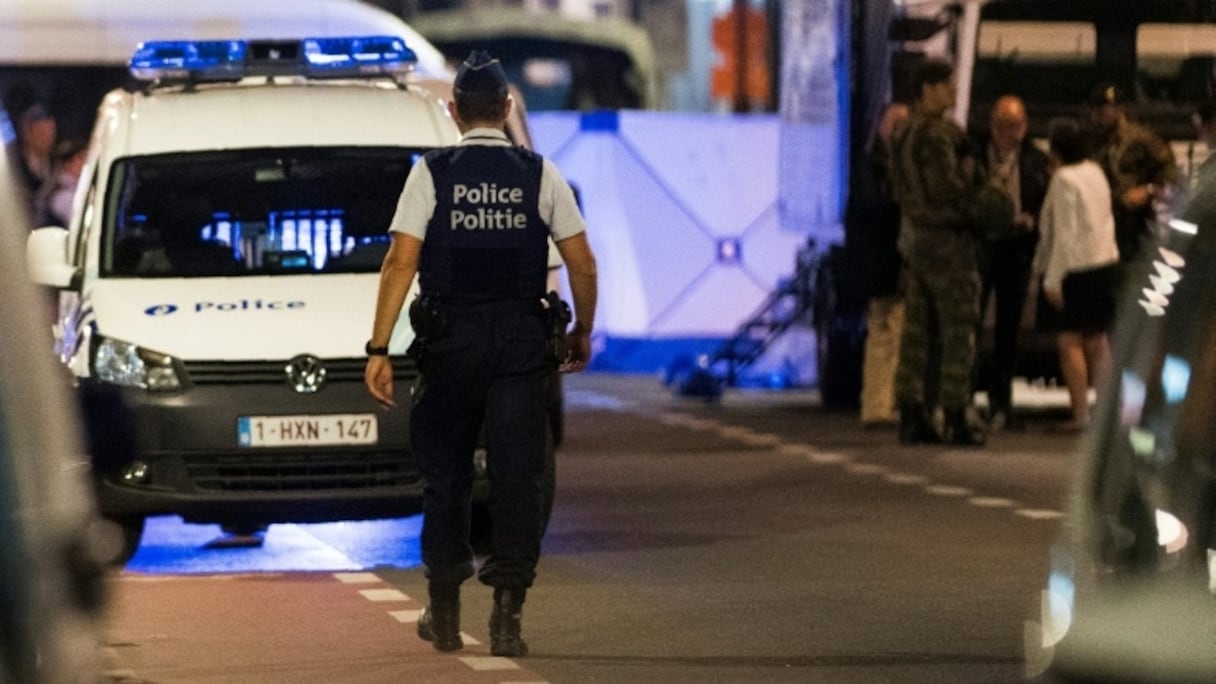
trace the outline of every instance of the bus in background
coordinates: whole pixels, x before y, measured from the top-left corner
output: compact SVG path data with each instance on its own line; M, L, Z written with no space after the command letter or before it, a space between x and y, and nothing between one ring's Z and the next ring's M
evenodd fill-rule
M1216 92L1216 0L1194 0L1187 2L1154 2L1146 0L931 0L923 2L912 0L901 2L890 33L896 45L893 72L922 53L948 56L956 65L959 78L959 101L954 115L969 131L985 130L990 107L1000 95L1013 94L1025 99L1030 117L1030 136L1045 140L1048 121L1057 116L1078 114L1086 97L1100 84L1114 83L1129 95L1128 116L1170 140L1185 177L1206 155L1190 119L1196 105Z

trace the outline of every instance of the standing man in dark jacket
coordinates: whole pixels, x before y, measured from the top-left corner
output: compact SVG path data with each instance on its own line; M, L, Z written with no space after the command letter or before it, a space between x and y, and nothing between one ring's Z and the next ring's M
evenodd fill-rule
M1013 225L1008 234L981 245L981 271L980 320L983 321L990 297L995 299L994 341L991 365L985 378L978 378L978 386L988 392L990 426L994 428L1015 428L1019 425L1012 412L1012 385L1017 361L1022 314L1029 289L1032 264L1038 240L1037 222L1052 170L1050 158L1027 138L1028 120L1024 102L1016 96L1008 95L998 98L991 109L988 138L980 141L978 160L983 178L1009 196L1013 203Z
M386 347L416 273L422 295L410 306L410 318L418 338L410 352L417 360L422 379L412 395L411 442L424 479L422 549L430 602L418 624L418 634L441 652L461 649L459 585L475 573L469 538L474 453L483 419L490 460L492 535L490 554L478 572L479 580L495 589L490 625L491 654L515 658L528 652L521 634L522 607L539 558L542 529L542 489L549 396L547 386L555 364L570 372L586 368L597 299L596 265L572 190L553 163L510 143L503 128L514 103L499 61L478 50L458 70L449 111L463 134L458 145L429 152L410 170L390 228L393 240L383 265L364 382L381 404L394 405L392 370ZM551 235L566 265L576 320L565 336L566 358L556 359L549 346L543 307Z
M909 444L944 441L955 445L978 446L984 443L984 435L969 422L980 282L977 261L977 248L969 216L970 200L976 188L976 163L971 144L960 127L946 116L957 98L952 65L938 59L926 59L917 69L914 86L918 96L907 123L894 137L892 178L902 217L900 247L906 262L905 323L896 378L896 394L900 409L900 443ZM945 435L939 435L926 414L925 381L935 349L940 351L940 384L938 401L945 414Z
M1094 156L1106 174L1112 191L1112 207L1115 217L1120 259L1124 264L1134 261L1155 240L1156 202L1167 199L1179 181L1179 170L1171 147L1155 132L1130 120L1126 112L1127 96L1118 86L1105 84L1096 89L1088 101L1087 112L1093 138Z

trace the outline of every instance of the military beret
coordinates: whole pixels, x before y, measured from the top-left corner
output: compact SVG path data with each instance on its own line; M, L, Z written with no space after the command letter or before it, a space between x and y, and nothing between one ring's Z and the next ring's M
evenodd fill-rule
M508 86L507 78L498 59L491 57L486 51L474 50L458 69L453 85L455 89L465 93L479 93L491 95L501 95L506 93Z

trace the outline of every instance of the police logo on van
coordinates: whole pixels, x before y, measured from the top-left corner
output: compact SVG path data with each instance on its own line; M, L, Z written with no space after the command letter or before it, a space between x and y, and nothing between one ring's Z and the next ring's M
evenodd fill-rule
M267 310L271 311L299 309L305 307L305 302L296 300L290 301L273 300L265 301L258 299L238 299L240 300L219 302L205 301L196 302L189 307L195 313L247 311L258 311ZM152 316L167 316L178 311L180 306L173 304L157 304L144 310L145 315Z
M145 309L144 313L149 316L166 316L178 311L178 306L173 304L158 304Z

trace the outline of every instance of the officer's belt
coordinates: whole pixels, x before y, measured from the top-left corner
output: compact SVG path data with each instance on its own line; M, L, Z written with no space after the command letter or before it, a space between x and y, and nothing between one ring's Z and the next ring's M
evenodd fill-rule
M545 311L540 296L534 299L506 298L486 299L428 295L422 296L439 307L458 313L489 312L516 313L540 315Z

